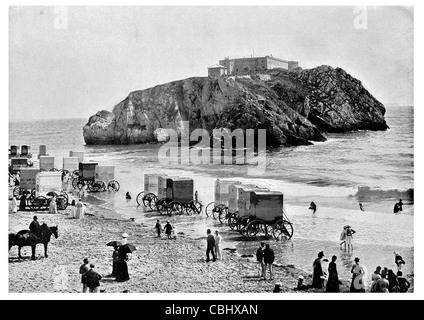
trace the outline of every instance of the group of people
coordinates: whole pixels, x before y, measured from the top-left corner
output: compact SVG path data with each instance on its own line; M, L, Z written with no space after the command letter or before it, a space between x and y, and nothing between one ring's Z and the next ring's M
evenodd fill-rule
M394 252L395 256L395 262L398 268L396 276L393 271L386 268L382 269L379 265L372 275L371 292L407 292L410 286L408 280L403 275L401 271L402 265L406 263L398 253ZM352 276L350 288L350 292L365 292L364 279L365 272L364 269L360 263L360 259L356 257L352 266L351 269ZM318 258L315 259L313 265L313 276L311 288L322 289L324 286L326 275L323 271L321 261L329 261L327 260L323 260L324 254L322 250L318 254ZM328 277L326 287L326 292L340 292L340 281L338 275L336 262L337 256L333 255L331 261L328 266Z
M372 275L371 292L381 292L385 293L398 292L402 293L407 292L410 287L410 283L403 275L401 269L405 262L399 253L394 252L395 258L395 263L397 267L397 273L395 274L393 270L386 267L382 268L381 266L378 266Z
M272 280L273 278L273 264L275 259L275 255L273 250L270 246L270 245L263 242L261 242L260 246L257 250L256 255L256 259L259 264L260 268L260 277L264 280L266 280L267 270L268 268L269 272L269 279Z
M100 285L100 280L102 279L102 275L95 270L95 265L92 263L90 263L88 258L84 258L83 260L83 264L80 266L79 273L81 276L81 282L83 285L83 293L89 292L90 293L96 293L98 292L98 288Z
M350 251L348 250L353 250L353 246L352 242L353 236L356 232L356 231L352 229L350 225L347 225L343 227L343 229L340 238L341 241L340 246L344 244L344 249Z
M177 237L176 227L171 225L169 220L168 220L163 228L163 230L159 219L157 219L157 221L155 225L156 234L160 239L162 231L164 231L168 239L176 239Z
M213 236L210 229L207 229L207 236L206 243L207 241L206 258L206 262L210 262L210 254L212 254L212 261L221 260L223 259L221 244L222 242L222 237L217 229L215 232L215 236Z

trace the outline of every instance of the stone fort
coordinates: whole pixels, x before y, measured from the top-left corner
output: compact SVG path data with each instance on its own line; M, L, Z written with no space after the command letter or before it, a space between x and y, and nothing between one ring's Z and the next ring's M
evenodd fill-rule
M219 60L219 64L214 65L208 68L208 76L236 75L243 75L252 74L270 69L281 68L288 70L298 67L298 61L289 61L273 57L272 55L268 56L258 57L240 58L230 59L227 57L223 60Z

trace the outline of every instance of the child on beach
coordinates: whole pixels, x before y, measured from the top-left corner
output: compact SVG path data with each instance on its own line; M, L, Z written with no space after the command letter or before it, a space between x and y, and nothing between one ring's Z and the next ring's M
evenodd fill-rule
M162 231L161 225L159 220L158 218L155 226L157 237L161 237L161 229Z

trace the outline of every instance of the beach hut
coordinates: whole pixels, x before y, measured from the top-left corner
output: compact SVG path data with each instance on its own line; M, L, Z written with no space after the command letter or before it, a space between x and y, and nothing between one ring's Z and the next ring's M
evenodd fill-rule
M217 206L221 204L226 206L227 208L229 204L230 194L230 186L238 185L242 185L240 181L230 180L224 180L217 179L214 183L214 202L215 206Z
M36 196L45 196L50 192L54 192L58 194L60 194L60 193L62 189L62 173L60 172L38 172L36 175Z
M184 177L167 177L166 182L166 198L171 199L174 201L177 201L181 203L188 203L193 200L194 188L194 183L193 179Z
M23 168L27 168L28 166L28 159L26 158L13 158L11 159L10 172L12 174L16 174L19 170L20 172Z
M31 189L31 190L36 188L36 175L41 171L37 168L22 168L20 171L20 187L23 188L27 189Z
M98 163L97 162L93 162L89 161L91 162L81 162L79 163L79 167L80 177L86 178L87 179L91 179L95 180Z
M261 190L245 190L241 195L239 210L240 216L253 216L257 218L267 222L272 221L283 216L283 204L284 196L281 192L277 191Z
M41 145L39 146L39 150L38 159L41 156L46 156L48 155L46 151L47 151L46 146L47 145Z
M30 146L26 145L22 145L21 148L21 152L20 156L23 157L29 157L30 153L29 154L30 148Z
M55 168L55 158L52 156L40 156L39 161L39 165L40 171L49 171Z
M79 163L84 162L84 152L77 151L79 152L74 151L70 151L69 153L69 157L77 157Z
M246 188L256 189L256 188L260 189L261 188L256 185L252 184L234 184L229 186L229 191L228 208L229 212L233 213L237 211L238 211L238 202L240 193L240 189Z
M79 170L79 161L78 157L64 157L63 160L63 170L68 170L66 171L72 172L76 170Z

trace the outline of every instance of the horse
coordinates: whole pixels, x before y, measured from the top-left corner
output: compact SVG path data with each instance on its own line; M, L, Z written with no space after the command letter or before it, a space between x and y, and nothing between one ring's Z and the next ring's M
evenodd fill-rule
M57 240L58 236L58 226L49 227L44 222L40 227L38 231L33 233L28 230L22 230L16 233L9 233L9 250L14 245L18 246L18 257L22 259L21 252L21 248L25 246L31 246L32 252L31 256L31 260L35 260L36 245L40 243L44 244L44 254L45 258L48 258L47 249L48 244L50 241L51 235L54 235Z

